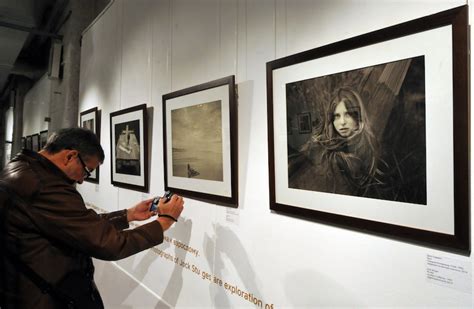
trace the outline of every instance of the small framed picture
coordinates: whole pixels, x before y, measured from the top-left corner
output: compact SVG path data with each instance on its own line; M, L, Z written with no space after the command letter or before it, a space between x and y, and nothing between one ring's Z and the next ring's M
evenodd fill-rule
M32 137L32 150L34 151L38 151L40 150L39 145L39 134L33 134Z
M45 146L47 141L48 135L48 130L45 130L41 131L39 135L40 135L39 137L40 141L39 139L40 150Z
M96 107L89 109L80 113L80 127L88 129L92 131L98 136L100 135L100 134L99 112L97 107Z
M80 127L88 129L95 133L100 142L100 114L98 108L94 106L94 108L89 109L80 113ZM85 181L98 184L99 182L99 178L100 166L95 169L95 170L91 172L91 176L85 179Z
M149 185L148 182L148 144L146 104L142 104L137 106L114 112L110 114L110 122L111 168L111 183L116 186L144 192L148 192Z
M238 201L237 178L237 110L235 96L235 84L234 75L177 91L163 96L163 113L165 189L187 196L193 197L232 207L237 207Z
M33 149L32 140L32 135L28 135L27 137L26 135L26 144L25 149L31 150Z
M22 137L21 139L21 143L22 149L26 149L26 144L27 146L26 141L26 137Z

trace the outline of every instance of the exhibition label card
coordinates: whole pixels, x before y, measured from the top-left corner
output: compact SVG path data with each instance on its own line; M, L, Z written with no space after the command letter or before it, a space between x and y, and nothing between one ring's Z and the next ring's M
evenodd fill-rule
M427 269L426 273L428 281L435 284L452 288L463 292L470 293L472 292L472 282L471 278L472 274L471 263L468 262L450 258L427 254Z
M236 225L239 225L240 221L240 217L239 212L237 209L230 208L226 208L226 222L232 223Z

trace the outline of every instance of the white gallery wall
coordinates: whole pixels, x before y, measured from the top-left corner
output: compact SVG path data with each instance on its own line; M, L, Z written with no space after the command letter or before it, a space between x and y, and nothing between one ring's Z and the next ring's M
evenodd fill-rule
M187 198L182 218L165 234L169 239L159 246L113 264L96 261L97 268L96 279L108 308L261 307L252 303L256 299L262 301L262 307L422 307L435 308L456 307L473 308L472 257L462 256L394 240L273 213L269 209L266 79L266 62L289 55L465 4L459 0L392 0L286 0L115 0L83 34L82 46L79 112L97 106L101 111L101 140L107 158L101 168L99 184L85 183L78 187L86 202L99 210L110 211L126 208L143 199L164 193L162 121L162 95L229 75L235 75L238 88L239 208L233 209ZM110 173L110 113L143 103L149 107L150 145L150 194L112 187ZM427 255L451 259L469 268L468 287L436 285L427 279ZM180 243L192 248L187 251L176 245ZM176 264L168 258L181 261ZM213 278L222 280L222 285Z
M6 111L5 114L5 137L4 135L5 140L3 165L1 166L4 166L10 161L11 157L11 153L13 134L13 129L14 117L13 107L10 106Z
M48 124L45 120L45 117L49 117L49 110L51 98L51 82L46 73L28 92L25 96L23 106L23 137L29 135L38 134L42 131L48 129Z

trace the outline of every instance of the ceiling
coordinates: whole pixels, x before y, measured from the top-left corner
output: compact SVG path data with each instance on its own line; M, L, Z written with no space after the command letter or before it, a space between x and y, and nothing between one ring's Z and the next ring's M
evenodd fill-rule
M40 77L47 69L49 57L49 48L51 43L51 39L62 39L56 33L62 23L61 19L69 1L70 0L0 0L0 99L4 94L12 75L22 75L34 80Z

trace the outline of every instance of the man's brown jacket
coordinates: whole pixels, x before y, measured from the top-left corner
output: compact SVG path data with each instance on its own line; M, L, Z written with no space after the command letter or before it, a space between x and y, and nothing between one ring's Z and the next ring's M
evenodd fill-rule
M159 222L154 221L131 230L125 230L128 226L126 211L118 211L105 215L98 215L95 211L86 208L84 202L75 185L58 167L41 155L35 152L24 150L10 161L0 174L0 220L3 224L0 236L0 289L0 308L49 308L62 307L50 293L43 293L35 283L17 266L12 255L29 267L46 281L54 285L73 272L91 272L91 257L106 260L118 260L159 244L163 241L163 231ZM22 202L11 202L13 197L18 197ZM76 289L88 289L78 285Z

